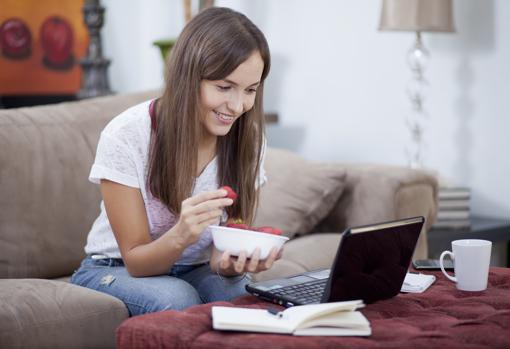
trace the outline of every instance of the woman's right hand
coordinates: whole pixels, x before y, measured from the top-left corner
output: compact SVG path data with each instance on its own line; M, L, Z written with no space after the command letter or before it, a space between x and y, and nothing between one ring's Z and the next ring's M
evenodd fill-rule
M218 189L218 190L202 193L184 200L181 205L181 213L178 221L174 227L177 238L184 248L198 241L201 234L207 226L214 224L218 224L223 212L222 208L233 204L233 200L226 197L228 192L224 189Z

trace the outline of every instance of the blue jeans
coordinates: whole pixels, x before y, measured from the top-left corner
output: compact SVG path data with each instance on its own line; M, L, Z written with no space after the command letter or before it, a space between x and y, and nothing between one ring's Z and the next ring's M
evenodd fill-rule
M194 305L216 301L225 301L246 294L245 285L250 281L248 277L239 276L231 277L221 277L212 272L208 263L197 265L174 265L167 275L148 277L132 277L128 272L121 259L93 259L89 256L82 261L80 268L70 277L72 283L106 293L122 300L126 305L131 316L165 310L181 310Z

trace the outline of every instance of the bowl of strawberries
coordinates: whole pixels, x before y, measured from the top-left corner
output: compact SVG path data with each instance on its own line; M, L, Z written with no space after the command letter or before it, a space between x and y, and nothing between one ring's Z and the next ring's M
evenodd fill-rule
M260 259L266 259L273 248L280 249L289 238L281 235L281 230L271 227L250 227L242 223L240 224L228 224L225 226L210 226L214 244L217 249L221 251L227 251L232 255L237 256L244 250L249 259L258 246L260 249Z
M210 226L214 244L217 249L221 251L227 251L234 256L238 256L244 250L249 259L257 247L260 248L260 259L266 259L273 248L280 249L289 238L282 235L282 230L269 226L255 227L251 227L240 221L236 221L222 226ZM226 189L228 198L236 199L237 195L233 189L224 185L221 189Z

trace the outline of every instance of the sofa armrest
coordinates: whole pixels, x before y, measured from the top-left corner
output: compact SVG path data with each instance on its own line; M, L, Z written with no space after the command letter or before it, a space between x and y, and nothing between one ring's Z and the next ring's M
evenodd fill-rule
M413 258L426 258L428 254L427 239L427 232L435 220L437 211L437 200L438 184L434 175L424 170L419 170L396 166L380 165L362 165L346 164L340 166L344 168L347 174L345 190L336 205L328 215L317 227L315 231L322 232L342 231L347 227L368 224L414 216L425 216L426 222Z

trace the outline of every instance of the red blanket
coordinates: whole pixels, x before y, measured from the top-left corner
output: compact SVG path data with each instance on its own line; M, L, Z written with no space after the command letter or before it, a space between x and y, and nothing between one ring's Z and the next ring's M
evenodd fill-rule
M491 268L488 289L482 292L464 292L456 290L455 285L449 281L439 272L434 273L438 279L424 294L401 294L391 299L370 304L361 310L370 321L373 334L369 337L297 337L286 335L214 331L211 324L211 305L232 305L256 308L266 308L271 305L251 296L242 297L232 302L218 302L196 306L183 311L167 311L135 317L125 320L117 330L117 348L240 348L244 349L303 348L409 348L413 349L426 348L441 348L445 349L460 348L510 348L510 268Z

